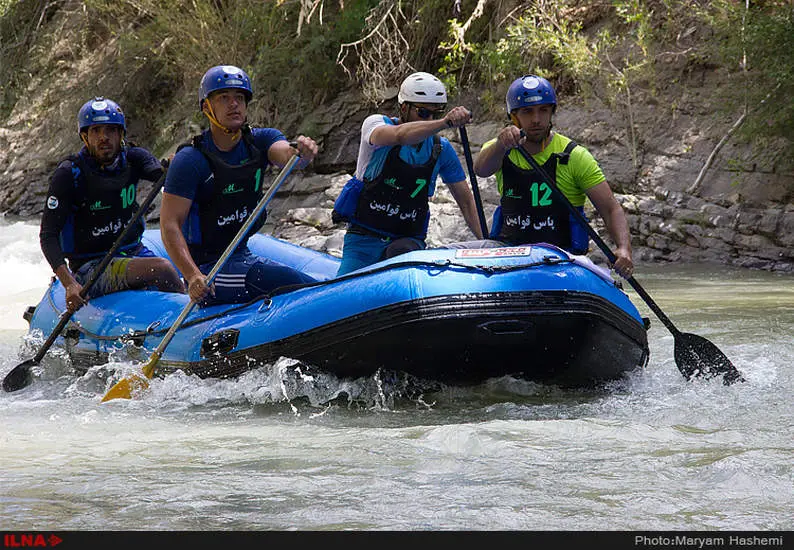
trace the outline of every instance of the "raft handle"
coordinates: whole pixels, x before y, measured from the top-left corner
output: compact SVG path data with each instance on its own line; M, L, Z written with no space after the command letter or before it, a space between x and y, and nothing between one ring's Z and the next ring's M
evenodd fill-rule
M202 357L207 357L223 355L233 350L237 345L240 331L237 329L227 329L216 333L202 340L201 349L200 353Z

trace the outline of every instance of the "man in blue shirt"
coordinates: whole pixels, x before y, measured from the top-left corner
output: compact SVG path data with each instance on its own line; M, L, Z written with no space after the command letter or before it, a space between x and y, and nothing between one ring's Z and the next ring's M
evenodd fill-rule
M161 209L161 235L169 256L185 278L191 299L204 306L216 303L238 303L247 301L280 286L313 282L311 278L280 263L254 255L247 246L248 238L262 227L267 216L262 215L226 262L211 286L207 285L206 277L256 206L265 192L264 174L270 163L282 167L297 153L301 158L297 168L304 168L317 154L317 145L311 138L299 136L294 149L279 130L272 128L250 128L247 123L247 106L252 97L251 80L242 69L228 64L210 68L202 78L199 91L199 107L210 122L210 128L179 149L170 164L165 184Z
M445 113L447 94L442 82L430 73L418 72L407 77L401 85L398 97L400 118L391 118L381 114L370 115L363 123L355 176L346 184L334 207L334 219L348 221L342 260L338 274L342 275L396 255L418 249L424 249L429 220L429 197L434 194L436 178L440 175L460 208L468 226L478 239L482 238L475 202L458 157L448 140L435 134L444 129L459 127L471 121L471 112L461 105Z

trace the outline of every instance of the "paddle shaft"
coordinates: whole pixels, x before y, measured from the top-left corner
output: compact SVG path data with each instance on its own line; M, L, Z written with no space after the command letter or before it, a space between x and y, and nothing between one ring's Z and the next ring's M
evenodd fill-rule
M484 213L481 197L473 165L472 157L467 132L465 126L461 126L459 130L461 141L468 170L474 198L478 216L482 233L482 238L487 239L489 234L486 219Z
M723 380L724 384L729 385L737 381L745 381L741 374L726 356L712 343L703 337L689 333L683 333L678 330L645 290L631 275L627 280L645 302L674 336L674 354L677 367L684 377L688 380L695 374L709 376L724 375ZM516 147L525 159L547 182L557 197L563 202L578 221L585 226L590 236L596 243L610 262L614 263L617 259L615 255L587 221L582 213L573 206L568 199L558 188L555 183L543 169L522 146Z
M148 209L164 184L165 176L165 171L155 184L154 187L135 213L100 263L94 268L80 292L81 297L85 298L90 290L101 276L138 221ZM68 323L75 312L67 310L61 315L58 323L32 360L33 364L38 364L43 358L54 342Z
M579 222L586 228L589 235L606 256L608 260L613 263L617 260L616 256L606 243L598 234L582 214L559 189L554 181L547 173L522 146L514 148L519 151L525 159L546 181L550 186L553 192L569 210ZM644 301L670 331L675 337L681 333L640 284L632 275L626 279Z
M299 155L293 155L258 203L243 225L208 274L206 278L207 285L211 285L218 272L222 269L231 255L267 206L278 189L286 179L299 160ZM147 378L151 378L156 364L178 329L190 313L195 305L195 301L191 300L183 309L152 354L149 361L143 369Z

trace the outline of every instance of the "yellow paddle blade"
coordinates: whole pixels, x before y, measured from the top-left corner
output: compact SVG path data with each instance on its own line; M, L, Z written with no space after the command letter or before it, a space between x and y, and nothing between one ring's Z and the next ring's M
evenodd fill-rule
M122 379L118 382L106 393L100 402L104 402L116 399L130 399L133 394L144 390L149 387L148 379L153 378L154 368L159 359L160 355L154 351L149 361L143 368L143 375L134 374Z
M101 400L102 403L115 399L130 399L134 392L138 392L146 389L149 385L147 379L137 374L136 375L132 375L121 380L110 389Z

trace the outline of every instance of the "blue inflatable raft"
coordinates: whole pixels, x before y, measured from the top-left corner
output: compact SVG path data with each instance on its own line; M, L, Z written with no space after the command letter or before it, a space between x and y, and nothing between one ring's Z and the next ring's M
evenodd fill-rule
M337 278L338 258L259 233L250 240L252 250L310 274L318 283L281 289L245 304L194 308L164 351L155 372L162 375L179 368L203 377L233 377L286 356L343 378L370 376L381 368L451 385L470 385L506 375L566 387L583 387L618 378L647 364L649 353L647 338L648 324L609 273L584 257L572 256L550 245L481 249L436 249L411 252ZM116 357L146 361L188 301L187 295L149 291L124 291L94 299L76 313L56 344L67 350L74 365L88 367ZM25 313L31 330L48 336L65 308L63 288L57 280L52 283L39 304ZM147 230L144 243L157 254L167 257L158 230Z

